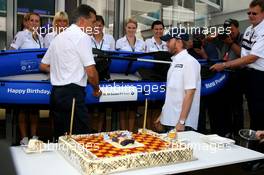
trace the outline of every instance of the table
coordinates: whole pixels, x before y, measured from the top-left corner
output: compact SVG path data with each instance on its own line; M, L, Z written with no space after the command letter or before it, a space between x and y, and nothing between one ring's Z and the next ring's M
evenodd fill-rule
M193 144L194 156L198 159L194 161L175 164L163 166L132 170L114 174L117 175L136 175L145 174L152 175L171 174L187 172L198 170L205 169L222 166L251 161L260 159L264 159L264 154L235 145L227 149L213 149L207 150L209 146L208 144L203 142L201 138L203 135L199 133L192 131L179 133L179 139L185 139L189 140L192 146ZM25 154L21 147L11 147L11 152L13 156L16 167L19 175L36 175L34 174L43 175L55 175L59 174L68 175L79 175L80 173L71 166L57 151L51 152L47 152L40 154Z

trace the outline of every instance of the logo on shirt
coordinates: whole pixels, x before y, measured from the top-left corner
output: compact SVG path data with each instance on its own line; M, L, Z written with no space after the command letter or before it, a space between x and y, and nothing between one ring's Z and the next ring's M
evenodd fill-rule
M246 36L249 36L250 32L248 32L247 31Z
M177 64L173 67L178 68L183 68L183 64Z

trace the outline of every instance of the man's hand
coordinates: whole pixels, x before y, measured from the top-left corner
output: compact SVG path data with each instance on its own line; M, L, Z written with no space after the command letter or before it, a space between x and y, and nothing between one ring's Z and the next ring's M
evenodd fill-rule
M49 73L50 71L50 65L41 63L39 69L44 72Z
M216 63L218 64L214 64L214 65L210 67L210 70L220 72L224 70L225 68L224 64L222 63Z
M232 36L229 36L223 40L224 43L231 46L234 42L232 38L230 37Z
M93 88L94 89L93 96L98 97L99 97L103 94L102 93L99 87L99 78L98 73L94 65L90 65L92 66L89 66L85 68L86 70L86 72L88 76L88 80L90 84Z
M102 95L102 91L98 88L99 89L95 89L93 92L93 96L96 97L100 97Z
M257 131L256 134L257 139L262 140L260 139L264 139L264 131Z
M208 56L205 51L203 47L200 48L202 49L196 48L194 48L194 51L203 58L206 59L208 59Z
M185 125L183 125L179 123L177 123L176 127L176 131L179 132L181 132L185 130Z
M162 132L164 128L163 127L163 126L160 122L160 115L154 122L154 128L155 128L157 132Z
M154 124L160 123L160 115L154 122Z

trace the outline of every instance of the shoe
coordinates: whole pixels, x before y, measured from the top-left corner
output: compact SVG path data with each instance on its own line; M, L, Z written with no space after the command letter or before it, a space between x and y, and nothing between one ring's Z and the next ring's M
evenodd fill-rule
M28 137L24 137L20 142L20 145L24 145L22 146L28 145L29 140Z

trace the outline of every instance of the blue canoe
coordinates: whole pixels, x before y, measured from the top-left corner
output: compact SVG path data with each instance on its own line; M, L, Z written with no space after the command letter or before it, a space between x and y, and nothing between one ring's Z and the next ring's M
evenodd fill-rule
M0 104L49 104L49 97L51 89L50 81L45 80L11 80L2 77L30 74L36 74L40 73L39 66L41 60L47 49L32 49L28 50L0 51ZM86 89L87 94L86 99L87 104L93 104L103 102L141 101L144 101L146 98L150 100L165 100L166 82L154 81L147 81L137 80L135 81L126 81L122 82L108 81L110 82L103 81L99 84L103 91L102 97L96 98L92 96L92 89L89 84ZM201 95L209 95L216 92L224 86L228 78L228 72L222 72L220 73L216 73L211 77L202 80ZM110 67L110 72L124 74L127 70L130 61L117 59L112 59ZM129 74L133 74L140 68L150 69L154 67L154 63L150 63L135 61L129 70ZM129 56L130 52L115 52L113 53L119 56ZM150 56L144 56L145 59L154 59ZM204 60L199 62L203 65L207 64Z

